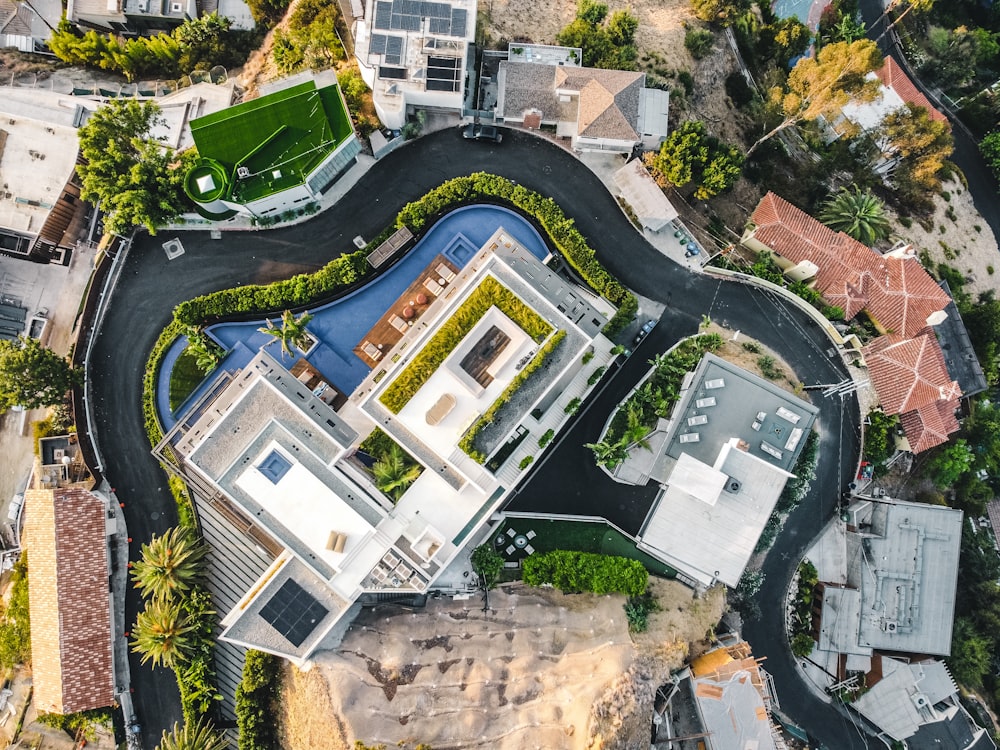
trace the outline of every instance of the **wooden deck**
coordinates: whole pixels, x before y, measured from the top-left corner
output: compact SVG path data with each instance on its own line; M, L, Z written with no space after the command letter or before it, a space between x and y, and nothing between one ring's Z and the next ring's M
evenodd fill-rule
M316 396L336 411L347 402L347 396L343 394L314 367L305 359L299 358L290 369L290 373L308 388L314 392L323 385L327 386Z
M435 285L443 286L445 290L454 278L440 272L439 266L446 268L450 274L457 274L458 269L441 255L437 255L417 276L414 282L389 307L383 315L355 346L353 352L364 362L373 368L379 364L383 356L391 350L403 336L404 332L417 322L436 297L433 293ZM405 312L408 309L412 310L412 317L407 318ZM425 284L429 279L433 284ZM440 285L442 279L447 283Z

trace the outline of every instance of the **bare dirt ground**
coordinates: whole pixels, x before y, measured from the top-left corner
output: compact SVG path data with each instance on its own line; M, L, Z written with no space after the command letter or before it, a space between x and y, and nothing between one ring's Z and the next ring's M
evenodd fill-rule
M795 376L795 371L788 362L775 352L759 342L744 335L739 335L734 341L734 336L737 332L714 323L706 327L702 326L701 333L717 333L723 338L724 344L715 354L731 363L773 383L777 386L807 401L810 397L803 390L803 384ZM770 357L774 363L771 373L777 377L768 378L761 366L762 357ZM752 351L744 345L755 347L759 351Z
M650 582L662 609L650 616L650 631L631 640L620 596L565 595L552 590L513 585L491 593L491 612L483 613L480 601L431 600L425 611L409 612L394 608L367 612L359 617L337 651L320 653L308 675L289 668L283 688L279 721L286 745L301 750L335 750L352 747L356 739L370 744L427 743L436 748L607 748L637 746L647 740L654 691L685 658L690 648L701 651L704 639L721 617L725 594L719 588L698 599L680 583L655 579Z

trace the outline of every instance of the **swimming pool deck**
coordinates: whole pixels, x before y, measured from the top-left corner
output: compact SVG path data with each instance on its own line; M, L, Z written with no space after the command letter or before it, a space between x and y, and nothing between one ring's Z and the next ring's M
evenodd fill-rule
M298 352L292 358L283 353L275 337L257 331L266 324L264 319L248 322L217 324L206 329L206 333L228 352L218 369L205 379L177 411L181 415L189 404L195 403L222 371L233 372L243 367L261 347L268 346L268 352L290 369L301 356L343 395L350 395L372 371L373 360L359 356L355 349L364 342L366 334L396 311L395 307L414 285L421 285L438 255L452 269L459 272L500 226L539 259L547 258L549 250L544 240L527 220L510 210L493 205L474 205L456 209L438 221L405 256L391 268L350 294L309 311L314 316L306 328L319 342L307 353ZM188 342L182 337L169 348L158 375L156 401L164 429L168 430L178 421L169 408L169 385L171 369ZM271 315L276 322L280 315Z

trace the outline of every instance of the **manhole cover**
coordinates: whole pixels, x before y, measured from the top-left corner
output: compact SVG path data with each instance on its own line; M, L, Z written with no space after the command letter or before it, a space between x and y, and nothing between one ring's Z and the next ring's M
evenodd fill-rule
M163 243L162 246L167 256L168 260L172 260L184 254L184 250L183 246L178 238L175 238Z

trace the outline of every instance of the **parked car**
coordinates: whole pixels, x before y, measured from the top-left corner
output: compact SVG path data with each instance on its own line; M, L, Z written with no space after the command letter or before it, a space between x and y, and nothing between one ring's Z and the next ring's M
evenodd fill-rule
M640 329L634 339L634 344L637 345L653 330L657 322L655 319L649 319Z
M24 496L21 492L13 496L8 513L8 518L12 523L17 521L24 501Z
M480 141L491 141L498 144L502 142L502 135L497 127L488 125L483 125L475 123L471 123L463 127L462 132L462 138Z

